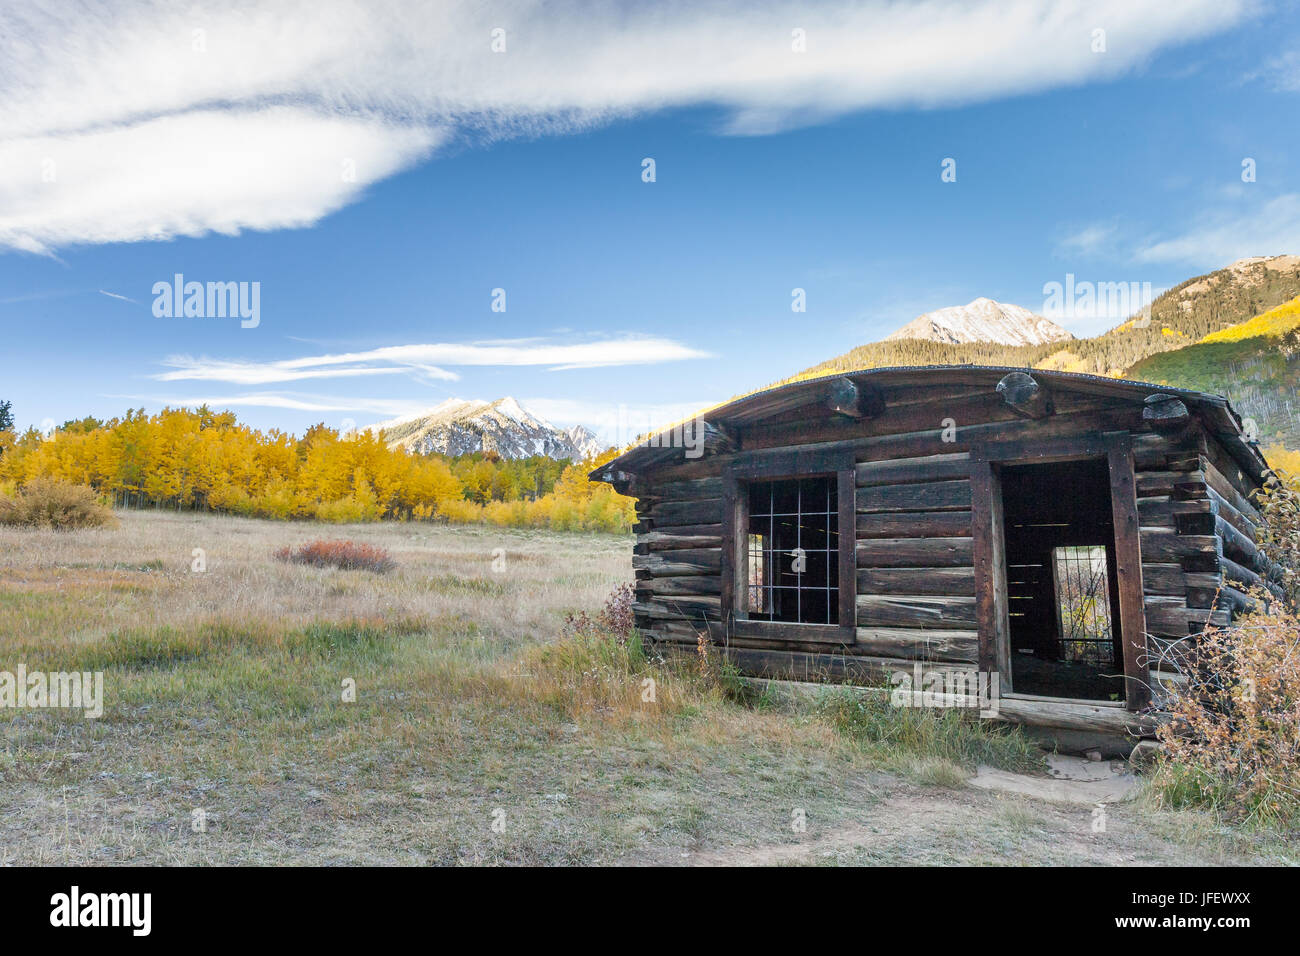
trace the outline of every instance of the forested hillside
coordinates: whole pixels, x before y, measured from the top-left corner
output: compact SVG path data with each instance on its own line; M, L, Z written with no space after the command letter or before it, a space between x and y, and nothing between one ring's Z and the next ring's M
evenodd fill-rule
M986 343L947 345L917 339L871 342L791 377L801 378L851 369L903 365L960 364L1027 366L1123 377L1138 363L1155 354L1183 348L1212 333L1247 320L1300 295L1300 257L1285 256L1266 260L1246 260L1209 274L1192 278L1158 296L1151 304L1149 320L1141 315L1095 338L1020 347Z

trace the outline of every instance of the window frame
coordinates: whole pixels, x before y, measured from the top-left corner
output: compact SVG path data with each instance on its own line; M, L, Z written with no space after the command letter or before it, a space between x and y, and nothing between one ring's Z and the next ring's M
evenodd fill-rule
M828 645L852 645L856 639L856 499L855 460L852 451L795 452L742 456L728 465L723 474L723 514L722 611L729 635ZM749 546L748 485L753 482L811 478L827 476L835 478L838 545L837 624L819 624L749 619L747 609Z

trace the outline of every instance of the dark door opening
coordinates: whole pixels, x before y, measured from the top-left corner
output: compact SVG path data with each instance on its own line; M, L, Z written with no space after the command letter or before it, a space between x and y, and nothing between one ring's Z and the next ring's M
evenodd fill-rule
M1001 470L1012 689L1014 693L1087 700L1122 701L1125 693L1109 471L1105 458L1054 463L1004 466Z

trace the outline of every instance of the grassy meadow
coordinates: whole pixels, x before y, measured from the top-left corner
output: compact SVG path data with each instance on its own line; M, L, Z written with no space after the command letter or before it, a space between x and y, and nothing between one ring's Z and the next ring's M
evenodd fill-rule
M120 511L118 528L65 532L0 527L0 670L103 671L104 716L90 721L76 711L0 709L0 864L350 864L1084 863L1115 864L1294 862L1297 848L1280 836L1239 832L1198 813L1162 811L1143 799L1109 808L1106 832L1093 832L1091 809L972 789L964 783L977 763L1032 771L1043 759L1018 733L993 733L954 714L886 713L835 695L801 707L780 706L745 689L713 658L660 662L630 643L565 633L566 614L597 611L615 586L631 579L629 536L411 523L329 526L179 513ZM398 564L386 574L328 569L274 560L275 550L338 536L387 549ZM355 702L344 701L346 681L355 682Z

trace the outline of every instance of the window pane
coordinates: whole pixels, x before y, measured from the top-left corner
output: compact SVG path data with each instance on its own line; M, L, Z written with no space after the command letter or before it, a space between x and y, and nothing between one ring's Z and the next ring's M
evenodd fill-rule
M835 476L817 476L805 478L750 482L747 488L749 511L747 556L749 561L746 587L750 616L794 623L832 624L838 621L838 485Z

